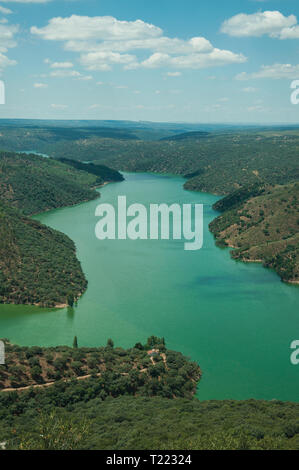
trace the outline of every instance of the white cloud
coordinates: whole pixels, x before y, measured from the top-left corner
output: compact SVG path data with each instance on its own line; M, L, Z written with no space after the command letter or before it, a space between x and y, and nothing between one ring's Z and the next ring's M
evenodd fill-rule
M5 67L9 66L17 64L16 63L16 61L12 60L11 60L6 56L0 52L0 73Z
M146 23L141 20L131 21L120 21L110 16L94 17L73 15L66 18L59 17L51 19L45 27L39 28L35 26L31 28L31 33L45 40L63 41L65 50L80 53L80 62L86 69L91 70L109 71L115 65L121 65L127 70L135 69L139 67L149 68L168 67L179 69L184 68L197 69L245 62L246 58L241 54L215 48L206 38L198 36L187 40L165 37L161 28L152 24ZM136 53L149 51L150 55L146 58L138 59ZM168 72L170 76L179 76L180 72Z
M59 68L66 69L74 67L74 64L70 62L55 62L51 64L51 68Z
M242 89L243 92L248 93L253 93L257 91L257 89L253 87L246 87Z
M51 104L51 108L56 109L60 109L62 110L68 108L68 105L60 104Z
M149 68L167 67L171 66L175 68L202 69L211 67L237 63L243 63L247 60L243 54L236 54L230 51L217 49L215 48L210 53L202 54L191 54L183 56L179 56L173 57L167 54L155 53L140 64L142 67Z
M20 28L16 25L9 25L6 23L1 23L0 26L0 72L7 66L15 65L16 61L8 58L6 54L9 48L14 48L17 44L14 37Z
M299 77L299 65L283 64L275 64L271 65L263 65L258 72L250 73L243 72L237 75L236 78L238 80L263 79L261 78L274 79L284 79L282 78L291 79L295 79Z
M44 39L68 41L73 40L104 40L107 38L117 40L126 40L138 38L142 36L143 38L160 36L162 32L161 29L153 25L146 23L141 20L131 21L120 21L110 16L96 17L91 17L73 15L67 18L58 17L51 19L46 27L43 28L31 27L31 33L38 35Z
M48 88L48 85L43 83L34 83L34 88L40 89L44 88Z
M0 6L0 13L5 14L5 15L8 14L12 14L12 11L9 9L2 6Z
M50 73L50 76L58 78L79 77L81 76L80 72L73 70L63 69L59 69L54 71Z
M16 47L17 44L14 38L15 34L18 32L19 28L17 25L14 25L0 24L0 52L7 52L8 48L11 48Z
M167 76L172 77L178 77L182 75L181 72L167 72Z
M88 81L93 80L93 76L89 75L80 75L77 79L77 80Z
M122 64L128 66L135 66L136 62L136 57L132 55L128 54L122 54L114 52L91 52L81 56L80 61L83 66L89 70L97 70L106 71L111 70L111 66L115 64Z
M299 26L297 25L294 26L290 28L285 28L281 31L280 35L280 39L298 39L299 37Z
M264 107L259 105L255 105L257 106L252 106L247 108L248 111L251 112L257 112L255 111L260 112L265 111Z
M259 12L252 14L246 14L242 13L234 16L223 23L221 29L222 32L234 37L260 37L264 35L268 35L271 37L286 38L288 34L293 34L299 38L299 27L297 26L297 19L295 15L285 16L278 11L265 11L263 12Z

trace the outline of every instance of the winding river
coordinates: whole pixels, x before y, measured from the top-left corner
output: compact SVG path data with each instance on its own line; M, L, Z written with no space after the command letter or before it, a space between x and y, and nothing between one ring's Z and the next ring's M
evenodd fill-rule
M275 273L255 264L246 264L232 260L227 249L217 248L207 225L217 214L210 208L217 198L209 194L183 191L183 179L178 177L128 173L125 182L108 185L101 189L102 199L41 214L37 218L42 222L69 235L76 243L78 255L89 282L88 290L74 309L53 310L24 306L0 306L0 336L22 345L71 345L75 334L81 346L101 346L111 337L118 346L129 347L151 335L164 336L169 348L178 350L200 363L204 375L198 389L199 399L274 399L299 401L299 367L290 364L290 343L299 337L299 288L282 283ZM99 240L95 237L94 230L97 219L94 214L99 201L116 204L118 195L126 195L129 203L203 203L205 222L204 245L200 251L183 251L183 241Z

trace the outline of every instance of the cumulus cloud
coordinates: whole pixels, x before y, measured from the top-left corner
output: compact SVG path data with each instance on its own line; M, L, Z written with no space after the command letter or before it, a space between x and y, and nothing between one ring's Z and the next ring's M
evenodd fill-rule
M11 10L0 5L0 13L7 15L8 14L12 14L12 11Z
M0 52L0 72L6 67L11 65L15 65L17 61L11 60L5 55Z
M243 92L248 93L254 93L258 90L254 87L246 87L242 89Z
M215 48L206 38L200 36L185 40L178 38L170 38L163 35L162 29L152 24L146 23L141 20L131 21L120 21L110 16L94 17L73 15L67 18L57 17L51 19L46 26L40 28L35 26L31 27L31 33L45 40L62 41L66 50L80 53L80 62L86 69L91 70L109 71L116 64L122 65L127 70L140 67L149 68L168 67L197 69L245 62L246 58L241 54ZM140 60L137 54L144 54Z
M294 15L285 16L278 11L265 11L252 14L240 13L227 20L222 24L221 31L233 37L259 37L266 35L275 38L285 39L290 38L299 38L299 28L296 16Z
M7 52L8 49L11 48L15 47L17 45L15 40L14 37L16 33L17 33L19 29L17 25L0 24L0 51L3 52Z
M68 69L74 67L74 64L70 62L55 62L51 64L51 68L55 68Z
M6 23L1 23L0 26L0 72L6 67L11 65L15 65L16 61L8 58L6 54L8 51L8 49L16 47L17 44L15 40L15 36L19 29L18 25L10 25Z
M73 63L68 61L64 62L52 62L50 59L46 58L45 60L44 58L44 63L48 64L51 70L50 75L50 77L59 78L71 78L79 80L91 80L94 78L90 75L84 75L81 73L73 69L74 65Z
M104 40L108 37L115 40L126 40L139 38L141 36L144 38L161 36L162 32L161 29L151 24L146 23L141 20L131 21L120 21L110 16L100 17L93 17L73 15L67 18L58 17L51 19L46 27L42 28L32 27L31 32L40 36L44 39L68 41L73 40Z
M133 67L137 66L137 60L135 56L128 54L121 54L117 52L89 52L89 53L82 55L80 61L83 66L89 70L94 70L107 71L111 70L111 66L115 64L122 64L128 67L134 68Z
M182 75L181 72L167 72L167 73L166 75L170 77L178 77Z
M44 83L34 83L34 88L41 89L48 88L48 85Z
M243 72L237 75L236 78L238 80L263 79L261 78L274 79L280 79L284 78L289 79L294 79L298 78L299 74L299 64L297 65L285 64L281 64L277 63L272 65L263 65L258 72L250 73Z
M207 68L215 66L222 66L227 64L242 63L246 61L246 58L241 54L236 54L230 51L217 49L216 48L207 54L190 54L182 56L171 56L168 54L156 53L152 54L149 58L141 63L140 66L147 68L170 67L178 68L199 69Z

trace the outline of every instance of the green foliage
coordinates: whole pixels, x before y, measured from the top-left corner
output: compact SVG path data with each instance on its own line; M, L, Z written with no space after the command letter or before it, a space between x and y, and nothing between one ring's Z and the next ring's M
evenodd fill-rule
M123 176L117 171L107 167L107 166L99 164L87 163L80 162L75 160L62 158L58 160L79 170L85 171L88 173L93 174L97 176L97 183L102 184L105 182L118 182L124 180Z
M112 339L110 337L107 342L107 347L112 348L114 347L114 343Z
M75 245L67 236L43 225L36 221L27 218L12 208L4 204L0 201L0 302L4 303L27 304L34 304L51 307L61 304L65 304L72 299L77 299L86 289L87 283L76 255Z
M299 404L275 401L268 402L252 400L242 401L209 401L201 402L196 399L191 400L180 398L173 400L161 397L127 396L103 399L99 392L97 398L91 398L88 390L82 391L76 387L71 391L69 386L57 391L57 401L50 389L42 392L32 392L16 396L5 396L5 403L0 396L0 414L2 426L0 430L1 440L6 441L8 449L75 449L102 450L106 449L125 450L139 449L156 450L273 450L279 449L299 450L299 432L298 428ZM49 423L44 419L45 413L50 416ZM41 411L36 413L36 404ZM76 397L78 401L68 399ZM4 406L9 410L5 413Z
M233 258L245 261L258 261L263 262L265 266L275 269L282 279L289 282L299 282L299 228L297 222L299 207L299 183L264 188L264 190L259 187L249 188L233 193L217 203L215 207L225 212L210 224L210 229L216 237L218 244L222 243L236 248L232 253Z
M70 292L69 294L68 292L67 301L68 306L73 307L75 300L73 293Z
M256 183L256 184L248 186L243 187L231 193L218 201L213 205L213 209L217 211L222 212L235 208L239 206L250 198L255 197L265 192L265 185Z
M76 348L77 340L75 336L74 341L74 347L40 348L38 356L35 348L19 347L6 342L6 366L0 369L0 389L5 389L42 384L62 379L69 380L75 379L81 376L86 376L86 380L77 385L80 390L90 389L89 393L95 397L100 390L104 397L126 394L134 395L140 393L147 396L155 395L172 397L177 396L191 397L196 392L196 385L201 376L200 368L196 363L190 361L180 353L166 349L164 344L155 344L155 354L151 355L147 344L152 344L152 336L146 345L141 348L133 348L126 350L114 346L113 341L109 339L106 347L96 348ZM21 363L23 369L22 374L19 369ZM88 377L96 377L95 382Z
M66 144L60 143L51 147L50 151L51 156L56 157L63 155L68 158L74 158L83 161L101 162L111 167L127 171L147 171L161 173L172 173L187 176L188 180L185 185L185 189L221 194L228 194L242 187L267 184L283 184L296 181L299 177L297 156L299 148L299 135L297 130L292 132L282 131L272 132L254 130L238 132L212 134L198 138L190 138L190 135L178 140L150 141L128 141L109 139L92 138L83 141L79 136L73 141Z
M30 215L40 213L47 210L79 203L97 198L99 194L90 188L97 184L97 177L86 172L81 171L49 158L45 158L35 155L20 154L5 152L0 152L0 199L20 210L26 215Z
M76 421L70 416L59 416L56 411L51 411L51 414L42 414L37 418L35 428L33 428L28 432L22 432L19 441L19 450L77 450L82 449L88 440L90 433L90 424L85 420Z

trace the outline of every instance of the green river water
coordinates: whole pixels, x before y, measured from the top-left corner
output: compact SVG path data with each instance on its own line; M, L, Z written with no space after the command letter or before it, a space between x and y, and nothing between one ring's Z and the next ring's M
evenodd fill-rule
M183 191L183 178L148 174L125 174L126 181L108 185L101 189L102 199L45 213L36 217L42 222L67 234L75 241L83 268L89 282L88 290L74 309L53 310L24 306L0 306L0 336L22 345L71 345L75 334L81 346L101 346L111 337L118 346L129 347L151 335L165 336L168 348L179 350L199 363L204 374L196 395L201 399L244 399L249 398L290 400L299 401L299 367L290 364L290 343L299 337L299 287L283 284L275 273L255 264L246 264L232 260L227 249L217 248L207 225L217 214L210 208L217 198L209 194ZM117 195L126 195L128 203L203 203L205 224L204 245L200 251L183 251L183 241L106 240L99 242L94 233L96 223L95 208L101 201L116 204Z

